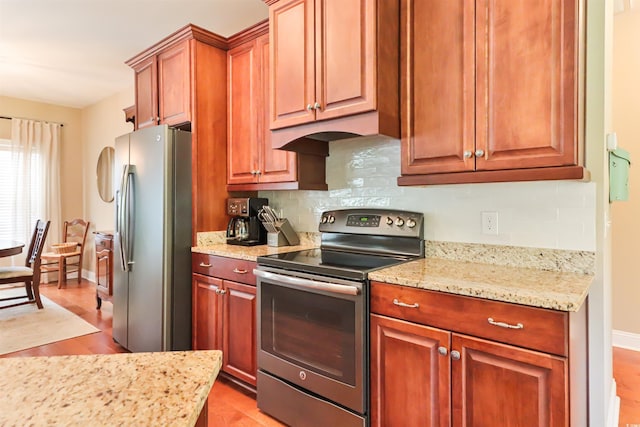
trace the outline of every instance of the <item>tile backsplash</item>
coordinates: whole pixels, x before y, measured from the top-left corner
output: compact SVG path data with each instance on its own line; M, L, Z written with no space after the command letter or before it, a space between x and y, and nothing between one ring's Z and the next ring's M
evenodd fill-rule
M366 206L409 210L423 212L425 216L425 239L429 240L591 251L595 250L595 184L575 181L550 181L399 187L395 182L400 173L400 144L399 140L363 137L354 139L334 141L329 144L330 155L327 159L327 177L328 191L262 191L259 196L268 198L271 205L282 209L297 231L317 232L319 219L322 212L329 209ZM483 234L481 216L484 211L498 212L498 235Z

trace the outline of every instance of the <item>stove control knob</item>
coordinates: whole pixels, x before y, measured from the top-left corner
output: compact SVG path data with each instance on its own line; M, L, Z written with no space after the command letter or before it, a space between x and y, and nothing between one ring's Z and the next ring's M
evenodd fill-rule
M332 215L330 215L328 219L328 221L331 225L332 224L335 222L335 217Z
M327 216L322 216L321 221L322 224L328 223L327 222L328 219Z
M416 221L414 219L410 218L407 221L407 227L412 228L414 228L416 225Z
M386 224L392 226L394 222L392 218L391 217L387 217L386 220Z
M395 222L396 226L400 227L404 226L405 222L403 218L399 217L397 217Z

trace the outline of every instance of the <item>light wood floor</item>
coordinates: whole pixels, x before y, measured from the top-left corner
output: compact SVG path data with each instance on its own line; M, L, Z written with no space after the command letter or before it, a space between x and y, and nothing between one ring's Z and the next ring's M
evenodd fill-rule
M56 284L42 284L40 288L43 295L81 317L101 330L100 332L5 355L0 357L45 356L79 354L109 354L127 351L112 340L111 330L112 318L112 304L104 302L101 310L95 309L95 286L90 282L84 281L79 285L72 280L65 289L57 289ZM266 426L273 427L283 425L257 410L254 396L247 394L232 383L219 378L213 386L209 400L209 427L231 426L244 427ZM620 420L620 427L633 423L640 424L640 352L613 347L613 371L617 386L618 395L621 399Z

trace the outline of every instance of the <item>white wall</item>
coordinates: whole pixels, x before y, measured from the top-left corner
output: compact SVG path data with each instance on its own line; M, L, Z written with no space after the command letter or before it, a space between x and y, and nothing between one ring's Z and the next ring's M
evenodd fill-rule
M595 182L551 181L449 185L414 187L398 187L395 180L400 174L400 141L391 139L384 140L362 138L330 142L330 155L327 159L327 181L330 191L264 191L259 194L270 199L270 204L282 209L298 231L317 231L321 211L329 209L363 206L403 209L424 212L426 220L425 238L430 240L595 251ZM481 234L481 211L494 211L498 213L498 236Z
M99 197L96 178L96 170L98 158L101 151L105 146L114 146L116 137L133 131L133 124L125 122L125 117L123 109L134 103L134 87L114 95L82 110L82 119L83 127L82 138L84 150L83 160L84 168L83 174L84 188L84 217L91 222L91 231L113 231L115 222L114 202L105 202ZM90 242L87 246L85 269L94 271L95 260L94 255L93 235L89 234L88 238Z

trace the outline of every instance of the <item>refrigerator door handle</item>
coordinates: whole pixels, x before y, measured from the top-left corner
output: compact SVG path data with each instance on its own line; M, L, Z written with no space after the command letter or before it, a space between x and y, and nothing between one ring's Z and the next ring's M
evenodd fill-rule
M133 259L134 253L134 246L135 240L133 237L135 234L136 202L135 204L136 197L135 190L136 192L135 179L136 168L135 165L128 165L127 188L127 202L126 207L127 223L126 227L127 241L126 239L127 247L127 265L129 271L134 263Z
M128 259L127 255L128 249L128 238L127 234L128 222L128 217L127 213L128 209L128 199L129 195L128 191L129 187L129 177L130 165L126 164L123 168L123 172L120 183L119 198L118 204L119 208L117 218L116 231L119 235L119 243L121 255L120 259L121 263L121 267L123 271L128 271Z

